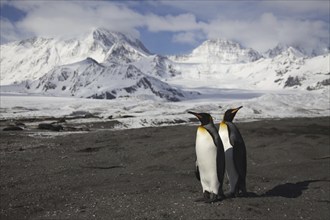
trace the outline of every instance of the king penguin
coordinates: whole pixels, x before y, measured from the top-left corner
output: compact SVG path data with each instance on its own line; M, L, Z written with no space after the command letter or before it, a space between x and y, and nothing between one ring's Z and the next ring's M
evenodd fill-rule
M247 168L246 153L246 149L244 141L236 125L232 122L238 110L242 108L242 106L234 109L230 109L225 112L223 119L219 127L219 135L224 145L226 170L227 176L229 180L230 190L230 196L232 197L240 195L240 191L244 196L246 193L246 176Z
M199 178L202 186L203 192L204 201L207 203L211 203L223 199L224 197L223 188L222 190L225 170L225 157L223 145L217 130L213 122L212 116L207 113L197 113L188 111L188 113L195 115L201 123L197 130L196 139L196 154L197 158L196 163L196 177Z

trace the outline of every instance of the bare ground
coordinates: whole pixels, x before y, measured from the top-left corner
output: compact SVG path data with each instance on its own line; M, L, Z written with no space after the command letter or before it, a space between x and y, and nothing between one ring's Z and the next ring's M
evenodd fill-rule
M330 199L330 117L321 118L304 118L258 121L238 124L247 146L248 164L247 186L249 193L249 197L228 199L212 204L194 201L202 196L201 186L194 175L194 164L195 158L194 145L196 126L177 126L135 129L118 131L106 129L111 127L111 122L89 124L90 131L68 132L51 132L34 129L21 131L0 131L0 159L1 163L0 194L0 219L181 219L328 219L330 215L329 207Z

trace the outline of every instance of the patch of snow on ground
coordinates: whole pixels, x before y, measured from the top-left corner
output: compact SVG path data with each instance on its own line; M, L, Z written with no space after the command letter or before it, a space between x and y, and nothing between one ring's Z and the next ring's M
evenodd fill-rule
M1 98L0 119L11 119L45 117L60 117L67 116L76 111L86 111L101 118L102 119L90 118L88 121L110 120L109 115L114 120L121 122L114 128L121 129L168 125L182 123L188 123L193 116L187 113L188 109L198 112L210 112L217 124L221 120L224 112L229 108L243 106L234 120L241 121L246 121L257 120L265 118L302 117L309 117L330 116L330 111L329 100L330 96L328 91L322 94L318 93L298 91L269 91L226 89L198 88L199 91L203 90L203 95L196 99L187 100L180 102L166 102L150 100L146 100L139 98L124 98L112 100L105 100L59 97L34 96L24 95L1 94Z

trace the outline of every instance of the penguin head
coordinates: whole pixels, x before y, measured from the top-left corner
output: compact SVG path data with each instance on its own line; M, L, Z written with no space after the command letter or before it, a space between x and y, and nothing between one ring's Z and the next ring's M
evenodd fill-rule
M199 119L199 122L200 120L202 126L212 123L213 123L213 119L211 115L207 113L197 113L189 111L187 112L194 115Z
M232 109L228 109L225 113L223 118L223 122L224 121L232 122L235 116L239 109L240 109L244 106L240 106L240 107Z

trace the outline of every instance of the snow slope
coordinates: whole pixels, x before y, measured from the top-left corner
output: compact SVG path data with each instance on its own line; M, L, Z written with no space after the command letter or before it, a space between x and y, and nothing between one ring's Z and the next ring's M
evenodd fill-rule
M204 42L198 47L192 51L192 53L187 55L181 56L175 56L171 57L176 61L192 63L206 63L210 64L215 63L229 64L236 63L241 63L252 62L261 58L261 55L256 51L250 48L246 49L239 44L235 42L223 39L216 39L214 40L208 40Z
M118 48L120 45L131 49L129 50L139 54L139 56L148 55L149 52L138 39L131 38L121 33L111 32L107 30L98 28L88 34L83 36L79 39L64 40L60 39L48 39L39 37L0 45L1 55L0 61L1 67L1 85L6 85L25 80L35 80L41 77L56 66L70 64L84 60L88 57L92 58L100 63L103 62L116 51L114 48Z
M327 91L330 84L329 80L330 74L330 53L313 57L306 57L294 48L290 47L289 48L273 58L261 58L253 62L226 64L228 63L215 62L211 63L198 56L191 58L193 61L186 60L181 61L176 60L175 69L182 74L172 78L169 82L178 85L185 85L189 84L189 88L201 86L227 88L237 88L269 90L295 89L300 90L317 90L323 93Z
M96 29L90 34L81 40L62 41L51 39L42 43L44 39L31 39L32 45L24 50L22 54L35 53L35 58L47 56L44 61L39 59L36 63L34 57L25 57L26 61L22 62L21 57L16 58L22 65L7 65L10 60L10 54L17 52L16 45L22 45L22 42L18 42L8 49L4 46L5 52L0 66L4 66L1 83L6 84L14 83L17 86L3 86L2 91L14 90L18 90L28 93L36 93L57 96L73 96L87 98L111 99L126 96L146 96L152 99L159 98L170 101L178 101L184 98L190 97L193 93L183 91L170 85L162 80L177 73L171 67L171 62L165 57L151 54L138 39L131 38L119 33L115 33L102 29ZM47 53L44 50L49 51L49 47L55 50ZM57 58L52 59L53 55ZM37 53L40 48L43 49Z
M107 63L107 65L100 64L91 58L86 58L88 59L76 63L57 67L43 76L39 79L25 84L28 89L25 91L31 91L32 93L53 95L54 96L73 96L85 98L110 99L129 96L149 96L150 99L157 98L164 99L170 101L178 101L183 98L187 97L194 93L188 93L175 88L156 78L145 74L133 65L129 64Z

